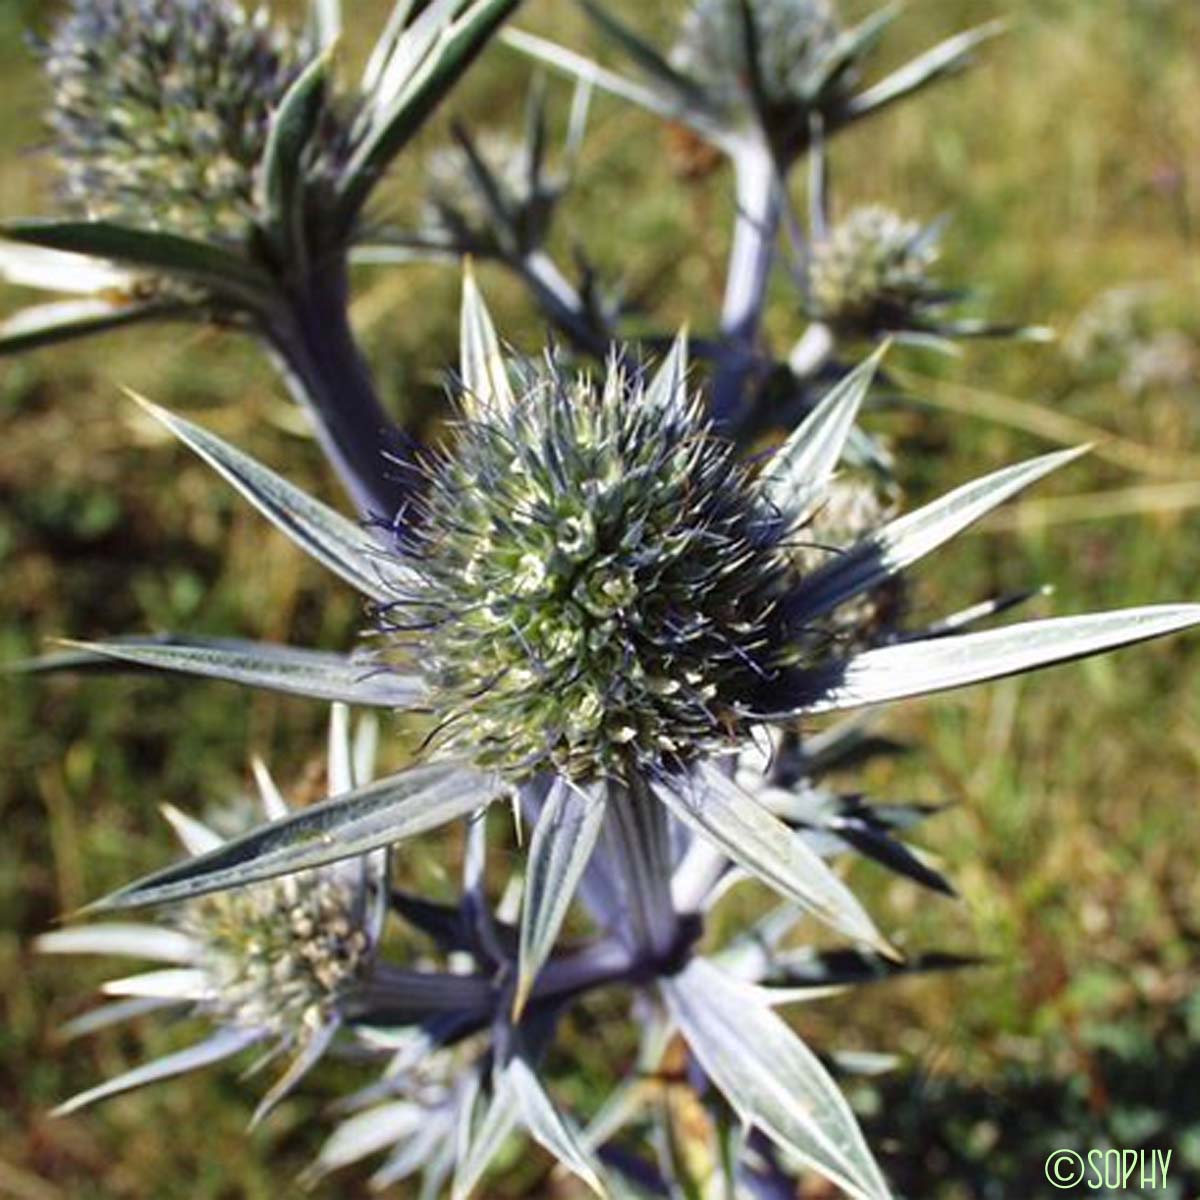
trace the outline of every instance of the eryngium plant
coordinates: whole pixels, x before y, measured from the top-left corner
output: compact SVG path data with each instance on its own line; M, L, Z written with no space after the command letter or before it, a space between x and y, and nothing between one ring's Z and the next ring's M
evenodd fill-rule
M522 1012L603 831L617 872L629 876L629 938L655 964L671 961L681 936L668 882L672 821L853 941L888 952L887 944L849 891L755 793L771 784L728 770L764 729L820 713L885 702L1018 672L1188 627L1200 620L1200 608L1184 605L1034 622L955 637L917 635L882 647L847 635L837 616L1025 486L1076 456L1055 453L994 473L881 527L807 571L787 549L820 510L879 356L853 372L755 473L737 464L692 394L682 338L652 377L614 363L604 383L566 374L555 362L507 364L479 294L468 280L463 311L462 411L453 451L431 459L416 533L372 537L212 435L159 409L156 414L304 548L366 594L378 612L377 652L345 659L287 648L127 641L92 646L93 655L359 704L431 713L428 761L133 884L102 903L110 909L181 899L363 854L461 817L514 790L535 823L522 918L514 1012Z

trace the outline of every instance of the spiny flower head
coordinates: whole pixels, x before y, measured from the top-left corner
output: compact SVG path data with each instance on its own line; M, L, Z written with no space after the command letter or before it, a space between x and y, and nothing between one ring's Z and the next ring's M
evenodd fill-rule
M269 23L265 10L250 16L237 0L76 0L46 47L45 66L53 91L49 115L67 203L82 215L211 240L240 242L248 235L254 219L256 179L272 112L303 64L301 48Z
M614 361L602 385L586 375L571 375L552 358L527 371L521 398L509 406L480 407L464 421L452 453L432 465L427 519L416 551L427 585L416 608L429 628L421 643L445 737L471 751L476 761L521 778L548 766L580 779L623 773L628 762L688 761L704 748L727 741L740 726L739 706L780 656L774 607L788 569L779 523L726 443L714 435L684 380L661 377L650 386Z
M813 247L809 270L809 290L812 315L838 328L866 332L906 328L921 310L946 302L946 293L931 280L930 271L937 259L936 229L902 217L882 206L857 207Z
M197 964L212 983L212 996L203 1006L223 1024L262 1030L285 1039L311 1036L335 1017L340 999L362 976L371 958L371 939L363 924L362 904L344 873L313 871L198 899L183 906L178 924L197 946Z
M813 101L812 82L841 31L836 10L831 0L751 0L750 8L755 30L758 75L767 103L784 106ZM698 82L727 109L745 106L752 96L751 73L742 0L697 0L685 17L670 60L674 67Z

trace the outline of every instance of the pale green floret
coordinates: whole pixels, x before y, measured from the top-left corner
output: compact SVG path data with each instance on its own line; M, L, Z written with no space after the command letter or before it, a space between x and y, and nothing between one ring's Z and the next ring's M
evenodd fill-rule
M81 215L208 240L242 243L254 223L257 174L267 139L270 115L303 64L301 50L270 24L263 9L251 17L235 0L77 0L47 46L45 66L53 90L49 117L67 205Z
M925 310L945 301L945 294L929 275L938 257L937 245L927 226L902 218L882 205L856 208L812 249L809 272L809 291L812 316L837 327L866 333L907 328Z
M418 551L429 589L417 607L421 652L433 684L433 707L444 737L480 763L519 779L547 767L580 779L623 774L632 763L648 766L683 763L744 733L743 706L783 657L776 602L790 574L780 523L729 446L712 434L699 406L681 385L675 395L645 389L614 366L602 388L586 377L567 377L551 361L510 412L493 409L465 422L453 451L433 467L428 518Z
M318 871L298 874L251 887L214 894L187 903L180 917L180 926L200 947L195 965L204 971L211 985L211 997L203 1006L223 1025L268 1032L281 1039L307 1038L334 1021L341 996L361 977L370 962L370 940L355 910L356 899L350 885L333 874Z
M836 10L831 0L750 0L757 40L758 71L767 102L776 106L805 105L813 101L812 81L820 76L819 68L841 31ZM698 0L687 14L671 56L671 65L697 82L725 108L744 106L751 97L749 64L741 0Z

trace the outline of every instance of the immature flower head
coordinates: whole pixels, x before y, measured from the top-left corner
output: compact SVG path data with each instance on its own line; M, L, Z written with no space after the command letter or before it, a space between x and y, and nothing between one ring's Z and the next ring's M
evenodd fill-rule
M714 436L683 378L647 385L614 361L604 382L569 373L551 358L527 374L519 401L477 408L464 422L452 452L432 466L428 516L418 551L428 586L421 597L422 655L434 683L433 702L448 739L469 749L476 760L522 777L549 765L578 778L624 773L624 763L686 760L729 737L739 725L739 705L781 654L774 628L776 599L788 569L777 522L726 443Z
M927 310L945 302L947 295L929 275L938 257L935 228L902 218L882 205L856 208L813 248L809 270L809 290L812 315L838 328L867 333L907 328Z
M66 1112L149 1081L174 1075L229 1057L251 1046L295 1054L294 1061L258 1107L256 1120L266 1114L324 1053L342 1023L345 1006L372 969L384 915L386 854L378 853L187 901L160 924L93 925L53 932L40 939L40 949L53 953L112 953L169 963L168 969L145 972L106 985L105 992L138 1000L150 1008L184 1004L214 1025L213 1035L189 1049L122 1075L73 1098L61 1109ZM353 755L348 741L345 708L337 707L331 729L330 791L341 792L368 773L372 728L365 726ZM189 852L196 856L219 848L224 840L207 826L169 807L164 811ZM261 762L255 768L266 816L280 820L289 810ZM79 1032L109 1023L103 1010L78 1021ZM110 1019L129 1015L119 1004Z
M852 475L838 475L827 484L822 503L797 538L792 548L792 561L801 577L817 571L854 546L875 534L897 515L897 505L884 497L878 485L867 477ZM895 632L903 612L906 589L903 577L893 576L878 586L859 595L828 618L818 637L827 639L831 634L843 653L848 649L864 649Z
M269 1032L288 1041L313 1035L335 1018L340 1000L361 978L370 961L372 944L363 922L362 902L349 880L335 873L318 871L298 874L246 888L202 897L182 907L178 925L196 944L198 965L212 983L212 994L203 1007L223 1024Z
M49 115L67 203L82 215L211 240L243 242L254 220L256 175L266 141L270 115L302 65L300 49L270 25L263 9L251 17L237 0L75 0L47 46L46 69L53 91Z
M815 99L813 80L841 30L832 0L751 0L750 6L755 32L757 71L766 102L775 106L804 105ZM673 66L700 84L725 108L745 106L752 98L752 77L742 0L697 0L686 16L670 59Z

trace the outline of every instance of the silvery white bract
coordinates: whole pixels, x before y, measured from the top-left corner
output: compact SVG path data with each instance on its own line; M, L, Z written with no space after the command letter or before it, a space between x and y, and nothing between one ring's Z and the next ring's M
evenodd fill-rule
M293 1056L290 1065L255 1110L255 1124L290 1093L332 1044L356 995L372 975L386 908L386 850L240 889L192 900L156 924L91 924L44 934L36 945L43 953L117 955L163 964L160 968L106 982L104 994L121 999L72 1022L64 1032L77 1036L149 1012L187 1009L216 1028L205 1040L137 1068L79 1094L58 1108L64 1114L105 1098L231 1058L252 1047L265 1052L264 1064L282 1055ZM347 708L335 705L330 731L329 790L334 795L368 783L374 754L374 722L363 722L354 745L350 742ZM206 825L167 805L163 812L190 855L201 856L222 846L223 838ZM254 762L263 814L271 821L287 820L290 811L263 763Z

